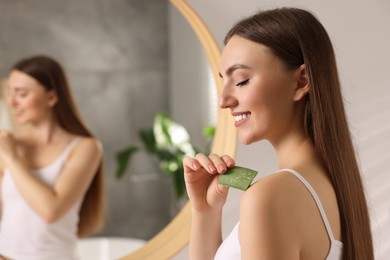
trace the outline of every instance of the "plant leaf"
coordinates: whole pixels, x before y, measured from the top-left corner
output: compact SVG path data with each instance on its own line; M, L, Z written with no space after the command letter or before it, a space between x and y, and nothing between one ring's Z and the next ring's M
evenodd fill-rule
M149 153L153 153L157 150L155 137L154 136L154 132L152 128L148 129L141 129L139 132L139 136L142 141L145 148Z
M215 134L215 126L208 126L204 128L203 131L203 135L208 138L213 138Z
M133 154L139 150L139 147L135 146L131 146L117 153L116 160L117 158L117 165L116 178L119 179L123 177L125 173L128 166L129 162L131 159Z
M167 114L163 113L158 113L155 118L154 126L153 130L155 135L156 143L157 148L161 148L171 150L177 149L188 155L193 156L196 154L190 142L190 137L185 127L170 118Z
M174 172L173 173L173 184L174 182L175 195L177 199L181 198L186 193L184 177L183 171L185 170L181 167Z
M162 112L156 114L154 121L153 128L154 135L156 142L156 147L159 148L163 148L168 149L172 144L171 138L169 132L168 134L167 122L166 122L169 118L167 114Z

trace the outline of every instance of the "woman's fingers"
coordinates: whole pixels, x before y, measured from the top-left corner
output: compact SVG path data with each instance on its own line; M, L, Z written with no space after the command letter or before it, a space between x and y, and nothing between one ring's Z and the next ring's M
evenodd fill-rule
M195 171L199 170L201 166L197 160L191 157L187 156L186 155L183 159L183 164L185 172L194 171Z
M217 174L222 174L230 167L234 167L234 160L228 156L220 156L216 154L212 154L208 156L199 152L194 158L184 156L183 163L185 174L185 179L188 195L193 204L193 207L201 211L215 206L222 207L226 200L228 188L218 184L218 178Z
M199 163L200 164L196 166L200 166L204 168L207 172L211 174L220 173L224 173L229 168L234 167L235 163L233 159L230 156L226 155L222 156L222 157L216 154L211 154L207 156L201 153L198 153L195 157L195 161Z
M226 155L220 156L216 154L211 154L208 156L199 152L194 158L187 156L185 156L183 160L183 164L185 172L194 171L192 172L198 171L202 168L206 170L210 174L220 173L224 173L227 169L235 166L235 161L230 156Z
M232 158L228 155L224 155L221 157L223 161L224 161L228 168L231 168L235 166L235 162L233 158Z
M214 154L210 154L209 157L209 158L212 162L216 168L218 172L219 173L223 173L227 170L227 166L224 160L218 155Z
M198 153L195 157L195 158L208 173L212 174L217 173L217 169L212 160L208 157L205 155L201 153Z

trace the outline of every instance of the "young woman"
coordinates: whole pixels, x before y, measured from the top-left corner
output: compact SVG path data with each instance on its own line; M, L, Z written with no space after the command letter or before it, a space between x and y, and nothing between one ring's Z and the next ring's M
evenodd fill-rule
M84 125L76 108L63 70L57 62L48 57L38 56L19 61L13 68L8 79L8 100L15 120L18 125L17 130L13 134L0 129L0 176L1 186L0 255L6 258L15 259L76 259L76 245L78 236L86 236L100 229L103 223L104 205L102 158L102 148L98 140L94 138Z
M190 243L190 259L310 259L325 259L370 260L374 259L369 217L366 200L344 109L333 48L327 33L321 24L309 11L292 8L282 8L260 12L236 24L227 35L220 65L220 73L223 80L223 88L219 103L222 108L229 108L235 119L240 141L249 144L262 140L268 140L276 150L280 170L256 182L243 194L240 204L240 221L224 242L221 237L221 216L228 189L218 184L218 176L236 164L229 156L197 154L194 158L186 157L184 161L187 190L192 204L192 225ZM261 155L253 155L254 160Z

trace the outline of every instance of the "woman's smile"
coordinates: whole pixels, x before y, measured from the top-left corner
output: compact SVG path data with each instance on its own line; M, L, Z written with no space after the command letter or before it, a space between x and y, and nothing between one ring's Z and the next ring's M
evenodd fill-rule
M234 118L235 122L235 126L238 127L243 124L247 121L248 121L251 114L250 112L240 113L239 113L235 112L237 113L232 113L232 115Z

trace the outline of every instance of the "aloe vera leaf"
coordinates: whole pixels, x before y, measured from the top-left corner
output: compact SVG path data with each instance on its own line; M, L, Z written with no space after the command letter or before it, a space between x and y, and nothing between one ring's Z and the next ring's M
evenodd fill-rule
M233 167L235 168L230 168L223 174L219 175L219 184L239 189L244 191L247 190L252 181L256 175L257 171L247 168L238 166Z

